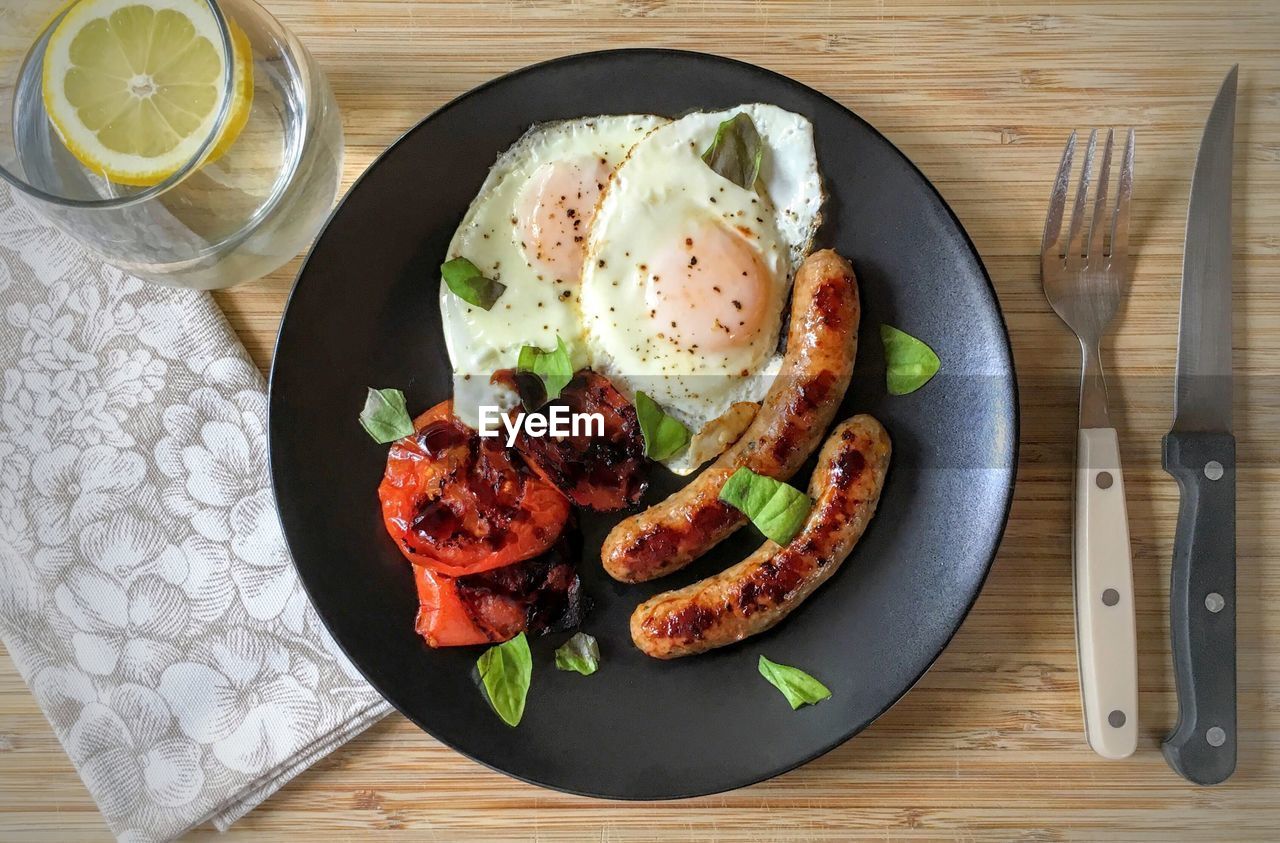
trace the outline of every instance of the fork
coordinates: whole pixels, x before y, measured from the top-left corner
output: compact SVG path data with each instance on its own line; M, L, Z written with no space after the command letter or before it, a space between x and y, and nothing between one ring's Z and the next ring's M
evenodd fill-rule
M1076 633L1085 734L1091 749L1105 758L1125 758L1136 749L1138 712L1136 627L1128 526L1117 433L1110 420L1099 345L1128 287L1128 220L1133 177L1134 131L1128 130L1114 209L1108 203L1114 133L1108 129L1086 238L1085 216L1099 132L1090 131L1065 243L1060 238L1076 143L1074 131L1068 140L1053 187L1041 247L1041 274L1045 295L1055 312L1078 337L1083 352L1074 490L1073 573Z

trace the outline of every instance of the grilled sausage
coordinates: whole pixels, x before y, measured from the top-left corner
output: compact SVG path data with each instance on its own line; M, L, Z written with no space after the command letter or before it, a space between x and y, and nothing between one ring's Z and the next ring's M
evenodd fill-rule
M687 565L740 527L745 520L740 512L717 499L724 482L741 466L782 481L790 478L819 444L850 382L856 352L860 309L856 279L850 264L833 251L825 250L811 254L801 265L795 279L788 344L780 370L752 424L731 448L684 488L644 512L621 521L607 536L600 551L605 569L613 578L625 582L641 582L661 577Z
M891 444L885 429L870 415L858 415L840 424L823 447L808 491L815 503L800 533L784 548L769 540L756 553L721 573L681 589L659 594L639 606L633 613L630 625L633 641L646 655L667 660L731 644L772 627L797 607L838 569L863 533L875 511L890 458Z

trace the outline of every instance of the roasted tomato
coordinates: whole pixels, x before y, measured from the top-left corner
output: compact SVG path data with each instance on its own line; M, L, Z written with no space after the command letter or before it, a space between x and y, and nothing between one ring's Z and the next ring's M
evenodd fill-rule
M379 492L386 529L410 562L442 574L460 576L494 569L530 558L548 549L561 533L570 512L569 502L554 486L528 469L517 455L505 450L498 438L483 438L452 415L451 402L445 401L415 419L416 432L392 444Z
M590 435L584 428L578 436L528 436L523 425L514 444L528 464L578 506L601 512L617 510L636 504L647 486L643 473L644 449L642 435L634 407L603 376L584 369L563 389L559 397L540 408L535 414L547 415L552 407L563 406L573 415L600 413L604 422L603 435ZM493 375L493 380L520 391L515 370L503 370Z
M490 571L454 578L415 565L413 569L420 602L415 629L433 647L461 646L505 641L523 631L536 634L573 628L581 624L586 607L578 576L563 539L551 551L530 560Z

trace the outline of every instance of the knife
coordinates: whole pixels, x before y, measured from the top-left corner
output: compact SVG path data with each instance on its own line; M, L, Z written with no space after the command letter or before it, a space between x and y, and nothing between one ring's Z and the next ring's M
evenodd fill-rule
M1163 466L1177 480L1181 494L1172 565L1170 618L1173 660L1179 719L1161 747L1168 764L1193 783L1207 785L1225 781L1235 769L1237 749L1236 676L1235 440L1232 431L1232 368L1231 193L1233 136L1238 65L1228 72L1211 110L1199 150L1191 189L1185 245L1172 431L1164 437Z

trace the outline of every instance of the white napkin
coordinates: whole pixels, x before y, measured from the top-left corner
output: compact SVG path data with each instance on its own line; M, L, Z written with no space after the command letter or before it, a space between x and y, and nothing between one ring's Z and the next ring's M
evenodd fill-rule
M223 830L305 768L382 717L390 708L346 660L326 632L299 583L281 534L267 474L264 381L208 294L152 286L86 256L73 241L16 202L9 188L0 183L0 637L113 831L121 840L166 840L210 819Z

